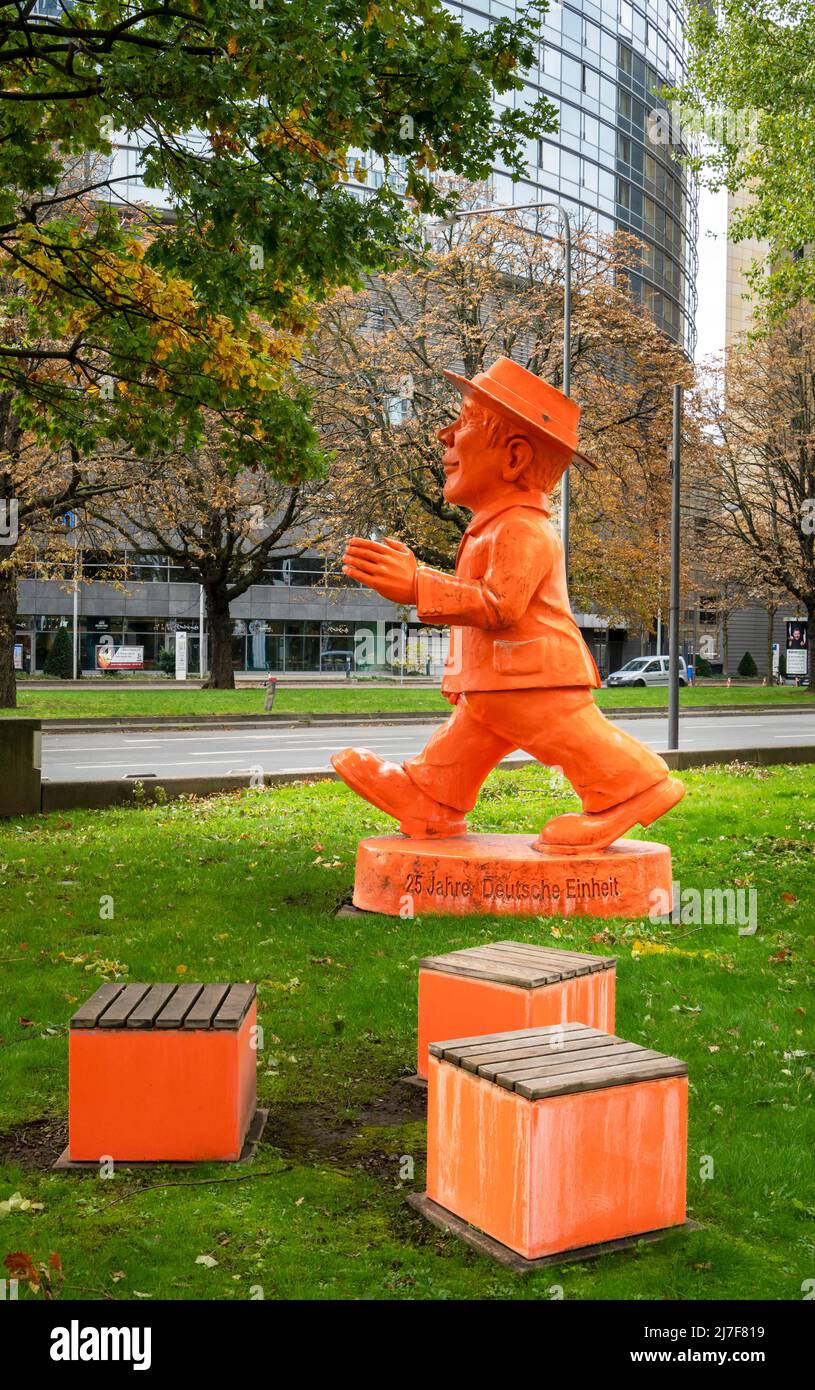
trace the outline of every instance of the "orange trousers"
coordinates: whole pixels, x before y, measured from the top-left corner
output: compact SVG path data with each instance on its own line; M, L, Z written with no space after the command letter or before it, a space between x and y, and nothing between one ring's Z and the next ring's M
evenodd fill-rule
M607 720L595 705L590 688L576 687L468 693L461 695L450 718L433 735L421 753L403 764L412 781L436 800L464 812L472 809L486 775L510 752L521 749L540 762L560 769L582 801L584 812L602 812L661 781L670 773L664 760L645 745Z

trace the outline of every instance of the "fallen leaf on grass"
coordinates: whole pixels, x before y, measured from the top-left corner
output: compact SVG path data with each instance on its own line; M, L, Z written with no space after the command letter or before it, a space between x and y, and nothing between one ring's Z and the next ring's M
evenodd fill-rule
M14 1193L7 1199L0 1202L0 1219L8 1215L13 1211L26 1211L32 1208L31 1200L23 1198L19 1191Z
M691 959L700 957L704 959L718 959L725 963L716 951L708 950L688 950L662 943L646 941L635 938L632 944L632 960L641 955L669 955Z
M218 1261L210 1255L206 1254L203 1254L196 1257L195 1264L202 1265L207 1268L211 1268L217 1265Z

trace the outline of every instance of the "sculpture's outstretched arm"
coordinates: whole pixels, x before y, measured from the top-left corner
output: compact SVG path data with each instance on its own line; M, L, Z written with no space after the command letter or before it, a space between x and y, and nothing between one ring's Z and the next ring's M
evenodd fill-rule
M343 572L351 578L373 589L383 597L397 603L416 604L416 580L418 565L412 551L403 543L393 538L387 538L384 543L358 538L353 538L348 541L343 559Z
M489 559L483 577L476 579L464 579L424 567L418 569L416 603L420 619L425 622L476 627L485 630L499 630L512 626L520 620L555 558L551 547L535 522L516 515L503 523L491 539Z

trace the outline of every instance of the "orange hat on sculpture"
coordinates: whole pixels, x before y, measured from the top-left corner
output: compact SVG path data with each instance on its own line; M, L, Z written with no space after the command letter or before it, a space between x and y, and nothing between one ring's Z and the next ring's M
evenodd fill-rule
M517 423L543 441L557 443L569 450L574 456L595 469L597 465L577 449L580 406L556 388L511 359L501 355L489 369L470 380L449 370L444 370L444 376L456 386L465 397L474 399L489 409Z

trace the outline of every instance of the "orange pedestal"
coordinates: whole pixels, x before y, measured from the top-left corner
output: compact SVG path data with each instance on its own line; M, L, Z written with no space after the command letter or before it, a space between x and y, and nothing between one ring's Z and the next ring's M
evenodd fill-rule
M255 985L137 985L103 985L72 1019L69 1041L69 1160L98 1162L103 1156L122 1161L237 1160L256 1107L256 1055L253 1030L256 1020Z
M422 959L419 971L418 1036L418 1075L427 1076L429 1042L445 1037L466 1037L575 1021L612 1034L615 1026L615 959L510 941L505 941Z
M682 1224L685 1219L687 1124L687 1069L684 1063L576 1024L550 1029L525 1030L486 1040L482 1038L431 1044L428 1102L427 1197L528 1260Z
M455 838L410 839L397 835L368 838L358 844L353 902L357 908L403 917L437 914L472 915L630 917L647 916L655 901L671 902L671 852L665 845L621 838L607 849L591 854L567 855L533 849L531 835L465 835Z

